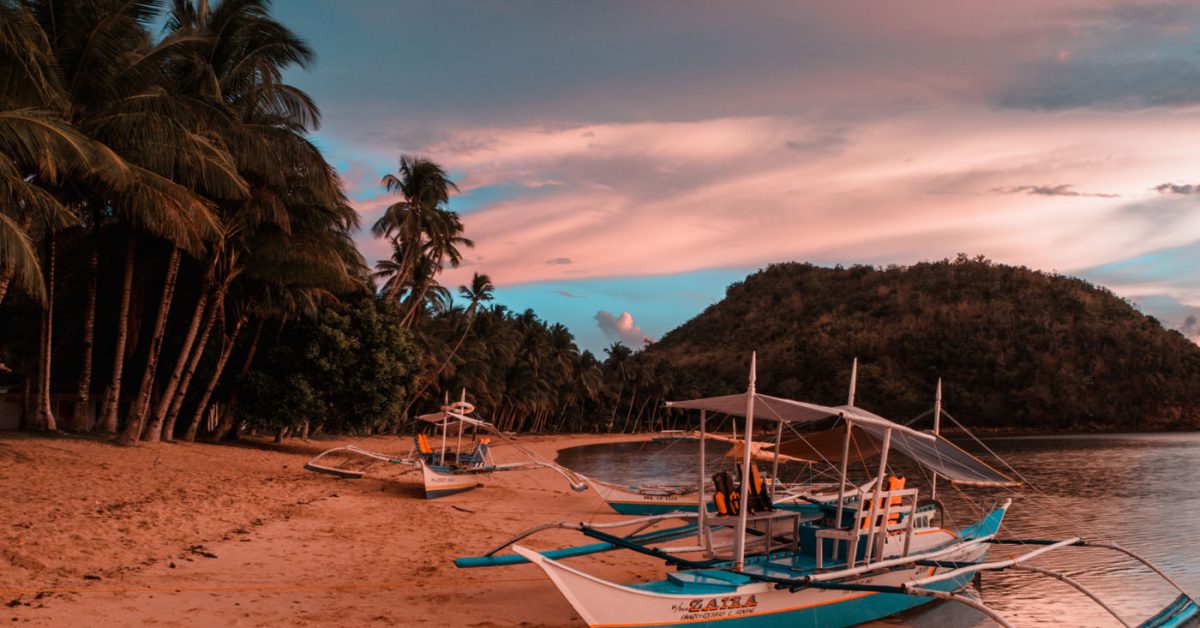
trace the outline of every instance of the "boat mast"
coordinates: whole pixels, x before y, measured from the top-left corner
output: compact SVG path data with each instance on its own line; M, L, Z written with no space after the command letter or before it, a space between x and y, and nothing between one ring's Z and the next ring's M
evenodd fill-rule
M745 554L745 539L747 523L747 517L749 510L747 501L750 481L751 450L754 416L754 406L756 375L756 353L752 352L748 389L746 397L746 413L744 427L744 441L742 467L742 480L740 490L739 513L735 535L735 571L743 571Z
M855 406L856 394L857 372L858 361L856 356L852 363L852 370L850 380L847 405L850 406Z
M698 546L705 546L706 504L706 422L707 414L706 410L700 410L700 428L699 479L698 526Z
M464 426L463 425L463 421L459 420L458 431L458 435L456 449L456 457L462 453L462 439ZM465 386L461 392L459 412L463 412L466 408L465 401Z
M444 402L445 406L442 411L443 415L442 422L442 437L441 450L439 460L439 464L444 466L445 462L446 445L447 437L448 421L449 417L446 413L448 412L448 391L444 395Z
M777 422L777 430L774 447L774 454L771 477L772 481L770 489L770 497L773 502L776 492L776 488L779 483L778 475L779 463L779 450L781 443L783 428L783 421Z
M845 434L840 465L840 481L836 513L834 523L835 528L841 528L843 505L847 480L849 449L852 433L852 423L843 415L841 417L845 423ZM853 407L855 402L857 371L857 357L853 361L849 388L847 405Z
M942 409L942 381L940 376L937 381L934 410L934 420L933 435L938 436L940 432L940 421ZM933 471L931 481L931 499L936 499L937 495L937 483L938 475L936 471Z

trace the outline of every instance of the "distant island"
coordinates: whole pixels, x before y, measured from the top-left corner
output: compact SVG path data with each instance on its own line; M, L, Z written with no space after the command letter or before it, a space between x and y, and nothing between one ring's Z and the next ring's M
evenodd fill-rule
M683 380L677 385L712 394L744 388L749 352L757 350L761 392L828 403L844 403L852 357L860 359L857 403L901 421L931 407L936 379L944 379L946 408L969 425L1034 430L1146 430L1200 428L1200 347L1108 290L1076 278L1005 265L961 255L957 259L882 268L859 266L824 268L805 263L776 263L728 287L726 297L649 347L640 357L667 364Z

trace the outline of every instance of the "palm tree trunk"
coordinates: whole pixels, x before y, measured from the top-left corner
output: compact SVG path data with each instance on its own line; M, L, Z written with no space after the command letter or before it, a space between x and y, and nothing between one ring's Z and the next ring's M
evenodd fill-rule
M52 232L46 235L47 246L46 283L47 301L42 318L41 361L39 371L39 393L36 423L38 428L56 432L57 426L51 402L51 365L53 344L52 340L56 251L56 237Z
M616 400L614 402L607 427L607 431L611 434L615 421L615 417L623 391L624 382L622 381L619 386Z
M642 418L645 412L645 409L652 399L647 397L640 408L634 422L635 427L642 422ZM646 431L651 431L649 425L645 425Z
M200 360L207 348L207 342L218 316L222 309L224 295L222 291L212 297L212 304L205 317L201 332L178 384L170 401L170 405L165 416L162 428L162 439L170 441L174 440L174 431L178 415L186 397L191 382Z
M100 430L107 433L116 433L118 424L119 399L122 381L122 376L129 324L129 314L135 261L136 243L136 234L129 233L125 259L125 271L118 317L118 328L114 353L112 378L105 392L105 406L99 422Z
M164 337L166 322L168 318L182 253L177 247L173 246L165 278L146 363L138 393L132 406L128 420L119 442L127 445L142 436L142 430L148 410L160 352ZM157 432L152 437L147 439L155 442L159 440Z
M427 281L421 288L419 292L415 292L410 298L412 304L402 320L399 326L406 328L410 327L415 324L416 319L415 315L419 311L423 304L423 300L429 289L429 284Z
M99 244L93 233L92 251L88 263L88 278L87 297L83 336L83 363L77 387L77 395L73 420L73 430L84 433L92 428L88 409L90 394L94 352L94 336L98 281Z
M213 436L213 442L219 442L231 428L233 424L233 416L241 386L252 365L265 323L265 319L259 318L256 323L256 328L244 361L236 377L228 400L223 409L221 419ZM281 322L280 329L284 326Z
M636 385L631 392L631 399L629 405L629 409L625 418L621 432L625 433L628 428L633 409L636 402L637 390Z
M426 381L405 407L401 415L403 417L407 417L408 413L416 402L429 386L435 382L457 353L470 332L471 327L475 321L471 315L476 303L472 303L466 314L468 317L467 325L459 339L446 359L435 372L430 379Z
M208 407L208 404L231 354L237 338L247 318L244 314L237 321L232 332L226 339L225 345L219 357L213 374L204 392L185 433L185 441L194 442L199 425Z
M201 283L201 291L195 306L186 336L177 356L175 364L144 436L147 440L156 441L160 439L173 440L173 434L163 427L169 410L177 411L178 407L174 404L176 393L179 387L201 327L212 291L212 281L218 256L214 254ZM195 349L198 354L203 350L202 346ZM211 329L211 317L206 331ZM175 423L172 419L170 427L172 431ZM207 332L203 340L207 340Z

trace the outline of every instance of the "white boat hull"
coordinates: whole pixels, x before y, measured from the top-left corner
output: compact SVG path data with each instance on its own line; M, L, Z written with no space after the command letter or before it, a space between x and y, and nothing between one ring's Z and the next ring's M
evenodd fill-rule
M478 488L481 473L475 472L452 471L422 462L421 465L425 495L427 499L433 499Z
M772 583L752 582L720 591L718 586L707 592L696 590L675 594L606 581L522 547L514 546L515 551L540 567L550 578L589 627L687 625L691 626L756 627L776 626L826 628L855 625L888 616L928 602L931 598L897 594L808 588L793 592L777 588ZM850 581L854 584L896 586L906 581L931 575L936 568L916 566L907 567ZM974 562L986 556L987 547L973 546L960 553L943 556L939 560ZM969 583L970 575L938 583L937 588L950 591L961 589Z

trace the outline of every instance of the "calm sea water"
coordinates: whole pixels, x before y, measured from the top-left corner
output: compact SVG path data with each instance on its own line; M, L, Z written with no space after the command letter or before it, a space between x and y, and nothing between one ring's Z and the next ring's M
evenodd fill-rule
M956 528L976 520L978 513L1009 497L1014 499L1001 534L1011 538L1061 539L1074 536L1115 542L1150 559L1192 592L1200 592L1200 434L1054 436L990 438L984 441L1030 483L1021 489L959 491L939 482L939 497L947 506L946 528ZM1176 596L1170 586L1136 563L1110 551L1091 548L1064 548L1032 563L1063 572L1099 594L1131 624L1140 623ZM1017 572L985 573L978 596L1017 625L1120 626L1108 614L1076 590L1043 575ZM561 451L557 462L594 477L621 483L696 482L697 440L666 444L643 442L582 446ZM973 610L944 602L881 624L923 627L993 625ZM898 460L895 471L905 474L927 496L928 480L919 468ZM780 475L784 480L807 481L813 472L803 465L783 464ZM721 457L729 445L709 441L708 450L712 464L733 465ZM989 557L999 559L1019 549L996 545ZM860 466L852 471L860 480L868 477L869 470ZM965 449L982 454L980 445L960 442Z

